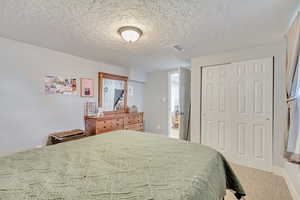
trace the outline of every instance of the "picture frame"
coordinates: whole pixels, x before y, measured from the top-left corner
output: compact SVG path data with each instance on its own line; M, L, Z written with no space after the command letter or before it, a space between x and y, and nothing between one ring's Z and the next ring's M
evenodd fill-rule
M94 80L89 78L81 78L80 80L81 90L80 88L80 93L81 97L94 97Z
M46 95L77 95L77 79L75 78L67 78L54 75L46 75L44 78L44 90Z

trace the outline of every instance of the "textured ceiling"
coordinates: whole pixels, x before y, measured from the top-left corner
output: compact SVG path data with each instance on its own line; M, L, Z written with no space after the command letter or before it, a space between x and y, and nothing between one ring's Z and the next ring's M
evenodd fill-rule
M138 67L148 71L157 69L177 67L181 65L188 65L191 57L230 49L234 49L271 42L283 37L288 25L298 6L300 0L0 0L0 36L9 38L91 59L129 67ZM144 33L143 37L136 43L128 44L121 39L117 33L118 28L127 25L137 26L142 29ZM183 52L177 52L171 47L176 44L180 44L186 50Z

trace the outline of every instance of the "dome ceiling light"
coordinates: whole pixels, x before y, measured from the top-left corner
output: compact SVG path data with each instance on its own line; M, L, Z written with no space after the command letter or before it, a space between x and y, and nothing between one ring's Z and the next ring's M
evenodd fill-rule
M126 26L119 28L118 32L122 38L126 41L130 43L137 41L142 35L143 34L142 30L136 27L130 26Z

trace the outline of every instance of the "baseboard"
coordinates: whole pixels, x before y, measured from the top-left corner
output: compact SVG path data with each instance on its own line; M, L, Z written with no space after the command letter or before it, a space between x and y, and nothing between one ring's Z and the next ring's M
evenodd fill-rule
M272 170L273 173L279 176L285 177L284 176L285 171L284 168L280 167L273 167Z
M278 167L273 167L273 173L284 178L286 182L291 195L293 199L294 200L300 200L300 195L297 191L296 188L293 183L290 179L284 168Z

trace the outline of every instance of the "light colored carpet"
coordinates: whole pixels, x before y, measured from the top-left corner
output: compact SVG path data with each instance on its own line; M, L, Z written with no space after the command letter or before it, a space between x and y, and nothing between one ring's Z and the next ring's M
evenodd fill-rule
M171 128L170 131L170 135L169 136L170 138L179 139L179 128Z
M266 172L259 170L232 164L234 170L245 190L247 195L245 199L248 200L293 200L290 194L287 186L283 178L272 173ZM225 200L236 200L233 194L229 190Z

